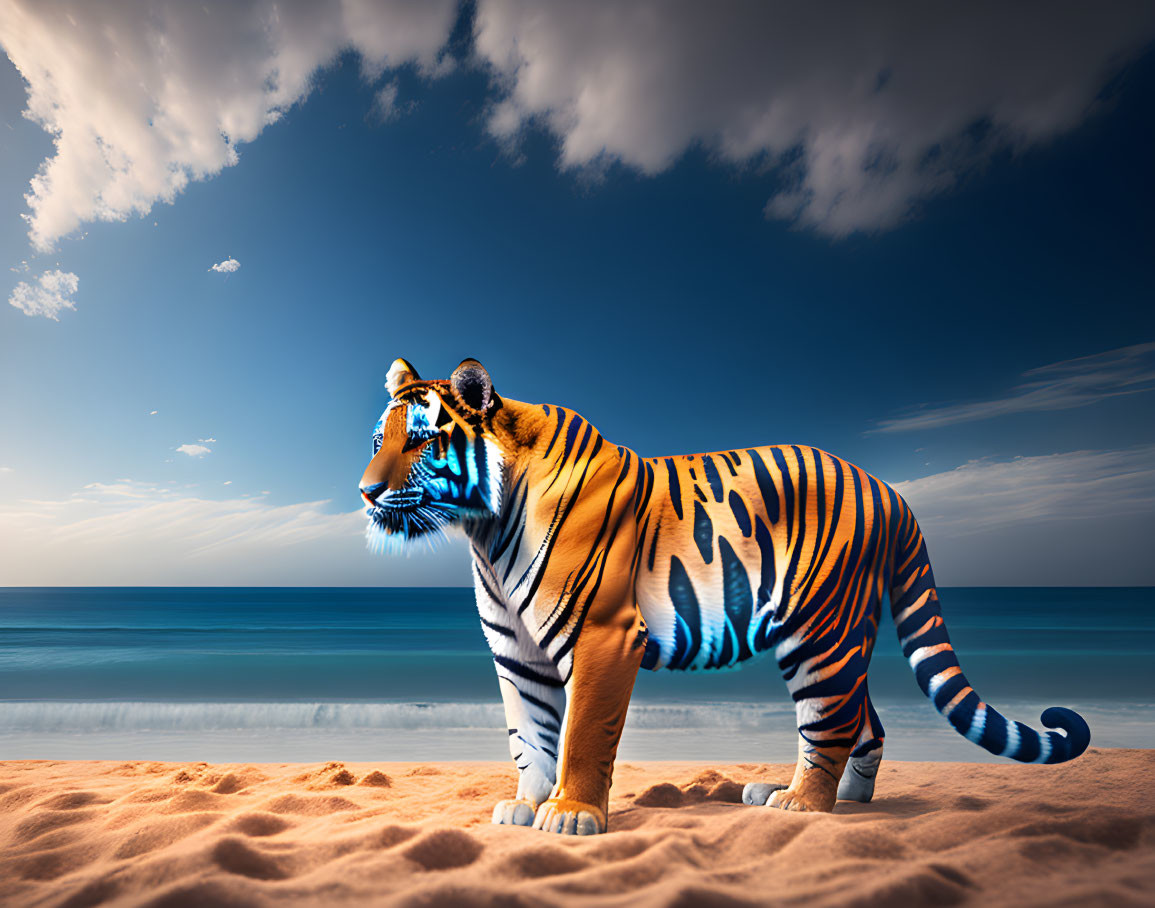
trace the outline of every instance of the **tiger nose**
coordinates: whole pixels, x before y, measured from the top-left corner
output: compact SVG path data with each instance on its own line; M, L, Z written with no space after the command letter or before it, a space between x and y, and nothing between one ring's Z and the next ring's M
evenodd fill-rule
M370 505L375 505L376 501L386 489L388 484L383 482L365 486L360 486L360 491L363 499Z

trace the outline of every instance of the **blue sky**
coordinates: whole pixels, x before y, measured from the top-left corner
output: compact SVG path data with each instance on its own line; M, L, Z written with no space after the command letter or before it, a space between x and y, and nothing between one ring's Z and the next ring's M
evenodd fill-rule
M311 20L268 28L269 4L253 3L230 24L221 7L198 8L205 34L181 25L179 5L0 4L0 20L0 245L10 304L0 310L0 584L353 584L468 583L462 547L390 562L363 551L356 491L389 362L404 355L427 377L444 377L466 355L482 360L505 396L575 407L612 439L649 456L782 442L818 445L899 486L921 518L942 584L1148 584L1155 581L1146 535L1155 514L1155 232L1154 15L1142 6L1073 13L1044 41L1030 39L1036 7L1023 6L1012 22L978 11L965 23L907 18L897 4L871 29L774 19L773 11L734 7L716 21L697 7L665 6L659 22L571 22L563 6L521 10L516 3L368 7L360 25L314 3ZM25 314L64 298L76 307ZM238 271L209 270L231 257Z

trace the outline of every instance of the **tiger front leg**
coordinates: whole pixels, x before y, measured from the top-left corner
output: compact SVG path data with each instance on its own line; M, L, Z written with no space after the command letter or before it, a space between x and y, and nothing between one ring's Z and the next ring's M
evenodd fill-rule
M565 694L562 682L552 662L523 660L515 661L496 659L500 689L503 701L511 756L520 773L516 798L499 801L494 808L492 820L495 824L529 826L533 824L537 808L549 795L555 785L558 744L565 705Z
M608 798L616 752L645 643L645 628L632 601L609 610L609 615L588 614L573 652L573 669L566 687L567 700L561 756L556 784L548 799L538 807L534 827L554 833L585 835L607 831Z
M482 570L475 559L474 570L476 600L483 630L493 656L504 708L511 756L520 773L516 797L499 801L494 808L492 819L495 824L528 826L532 824L538 806L547 798L555 783L558 745L565 705L564 683L554 662L537 646L516 614L490 591L495 587L485 581Z

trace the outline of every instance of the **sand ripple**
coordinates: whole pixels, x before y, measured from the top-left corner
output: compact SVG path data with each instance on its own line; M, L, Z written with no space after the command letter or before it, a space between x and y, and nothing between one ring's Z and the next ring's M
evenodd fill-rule
M558 906L579 903L606 906L902 905L1155 904L1155 751L1092 750L1076 763L1054 767L978 764L884 763L874 804L840 803L834 815L800 815L741 805L741 788L746 781L787 782L792 767L757 764L708 768L686 762L620 765L611 807L611 834L572 841L527 829L490 826L491 805L516 787L513 769L502 764L401 764L233 765L32 761L0 763L0 904L81 907L107 903L171 908L349 904Z

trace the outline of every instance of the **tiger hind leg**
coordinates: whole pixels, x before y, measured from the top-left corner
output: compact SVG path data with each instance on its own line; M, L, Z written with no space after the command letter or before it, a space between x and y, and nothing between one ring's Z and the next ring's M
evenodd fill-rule
M837 799L837 788L849 755L849 747L823 745L801 733L799 739L799 754L794 776L790 784L784 788L772 792L766 802L766 806L793 811L828 812L832 810Z
M883 728L868 697L868 721L864 726L855 746L847 755L836 790L836 799L867 803L872 799L883 750ZM817 757L806 756L815 749L805 738L801 738L799 744L800 758L795 777L790 786L774 783L756 782L748 783L743 789L742 800L745 805L764 806L778 792L784 792L770 805L794 809L817 809L795 804L794 791L787 793L789 788L798 791L807 771L803 763L810 758L822 763ZM820 777L806 785L811 789L816 788L815 782L820 781ZM829 799L823 795L822 803Z
M876 778L882 760L884 731L872 704L867 698L868 720L848 760L837 790L838 799L866 803L871 801L874 793Z
M866 691L865 665L852 665L850 671L830 674L789 672L787 682L795 701L799 740L798 757L795 773L790 785L769 795L765 805L785 810L830 812L836 803L846 768L852 757L859 760L859 766L867 773L872 767L866 757L878 748L869 746L876 736L871 729L876 727L882 732ZM866 785L854 789L848 781L848 789L862 795L866 794ZM871 777L870 794L874 790Z

